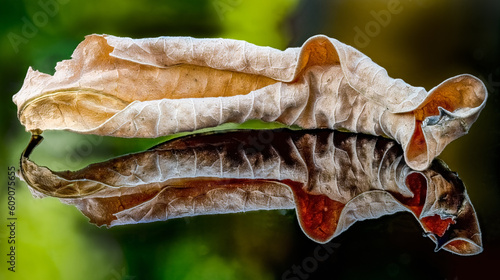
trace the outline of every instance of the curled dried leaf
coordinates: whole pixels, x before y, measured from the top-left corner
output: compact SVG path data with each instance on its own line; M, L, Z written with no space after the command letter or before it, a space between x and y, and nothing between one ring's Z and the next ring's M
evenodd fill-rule
M482 251L481 234L475 213L461 180L439 160L434 161L430 168L423 171L415 171L404 162L402 148L395 142L384 138L323 130L310 131L264 130L190 136L164 143L144 152L124 156L94 164L75 172L53 172L30 161L28 157L32 149L41 136L36 137L21 159L21 176L31 188L33 193L57 197L66 203L74 205L95 224L111 226L158 221L187 216L228 213L268 209L296 209L300 226L306 235L317 242L326 242L348 229L354 222L404 211L412 213L429 237L441 248L460 255L476 254Z
M451 78L429 91L389 77L386 71L357 50L338 41L324 36L315 36L306 41L301 48L290 48L284 51L252 45L246 42L226 39L197 39L186 37L164 37L145 39L122 38L106 35L90 35L77 47L70 60L59 63L53 76L29 69L23 86L13 99L18 107L18 117L27 130L41 130L58 129L85 133L123 137L156 137L182 131L189 131L231 122L240 123L250 119L280 122L289 125L295 124L305 128L342 128L350 131L390 137L403 145L406 163L414 169L424 170L448 143L466 133L485 105L487 94L485 86L479 79L467 74Z

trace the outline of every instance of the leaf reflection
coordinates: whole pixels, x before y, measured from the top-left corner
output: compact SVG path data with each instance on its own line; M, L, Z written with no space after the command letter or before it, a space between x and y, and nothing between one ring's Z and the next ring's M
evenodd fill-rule
M186 137L166 142L141 153L127 155L91 165L77 171L55 172L29 161L29 154L43 138L35 134L21 158L21 178L27 182L35 197L51 196L60 198L62 202L74 205L95 224L111 226L158 221L187 216L230 213L256 210L295 209L302 229L307 236L316 242L325 243L345 231L357 221L376 218L398 212L411 212L426 233L437 245L436 250L442 249L461 255L470 255L482 252L481 234L475 212L462 182L441 160L435 160L429 168L423 171L412 170L404 161L402 149L396 142L384 138L326 130L299 131L281 130L261 130L199 135Z

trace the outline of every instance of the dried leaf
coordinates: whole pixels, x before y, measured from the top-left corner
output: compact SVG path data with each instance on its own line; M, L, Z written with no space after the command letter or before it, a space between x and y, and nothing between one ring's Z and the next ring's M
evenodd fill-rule
M23 86L13 99L18 107L18 117L28 131L56 129L94 134L124 137L156 137L182 131L189 131L231 122L240 123L250 119L280 122L289 125L295 124L305 128L342 128L350 131L390 137L403 145L406 161L413 169L424 170L448 143L466 133L485 105L487 94L485 86L478 78L465 74L450 78L428 92L420 87L413 87L401 80L389 78L386 71L357 50L338 41L324 36L313 36L300 48L290 48L284 51L254 45L241 41L225 39L197 39L186 37L163 37L147 39L122 38L106 35L90 35L77 47L70 60L58 63L54 77L29 69Z
M36 136L21 158L21 177L27 182L35 196L57 196L65 203L74 205L95 224L112 226L165 220L178 217L271 209L296 209L300 225L306 235L317 242L326 242L348 229L354 222L404 211L412 213L429 237L441 248L460 255L476 254L482 251L481 235L476 215L461 180L439 160L434 161L430 168L423 171L412 170L404 161L402 150L396 142L383 138L324 130L306 131L273 130L269 131L251 131L191 136L167 142L144 152L124 156L91 165L79 171L54 172L45 167L38 166L29 160L29 154L42 136Z

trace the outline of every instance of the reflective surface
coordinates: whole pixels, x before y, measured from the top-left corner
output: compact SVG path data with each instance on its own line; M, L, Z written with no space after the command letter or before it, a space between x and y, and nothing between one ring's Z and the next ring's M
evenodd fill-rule
M59 197L65 203L74 205L95 224L108 226L152 222L188 216L295 208L301 228L308 237L317 242L326 243L358 221L378 218L385 215L407 211L413 214L425 232L436 244L436 250L443 249L461 255L473 255L482 252L481 234L475 212L461 180L441 160L435 160L429 168L423 171L412 170L404 161L401 147L394 141L378 137L326 130L309 131L305 130L294 131L283 129L232 132L190 136L163 143L150 150L93 164L75 172L55 172L35 164L27 158L43 138L35 134L21 158L21 178L27 182L35 196Z
M391 77L400 77L410 84L430 89L446 78L467 72L478 77L487 85L489 96L486 107L468 134L449 145L440 156L463 180L480 222L484 251L476 256L462 257L442 250L434 252L435 244L422 235L422 227L409 212L358 222L322 247L306 236L300 228L294 210L260 211L220 215L207 215L174 219L163 222L97 228L75 208L52 198L34 199L23 182L18 181L16 194L18 225L16 235L18 271L10 275L5 265L0 268L0 278L11 279L303 279L471 279L491 277L500 261L500 218L497 211L500 192L498 171L500 106L498 95L500 87L499 31L500 1L432 1L367 1L299 1L197 1L121 1L118 9L116 1L55 1L62 4L33 30L26 27L27 37L22 33L27 21L43 9L36 0L3 2L0 30L2 40L0 56L2 61L1 130L3 143L0 147L2 168L13 166L19 169L19 156L31 138L19 123L11 96L20 89L28 67L52 74L57 61L67 58L86 34L104 33L137 38L167 35L242 39L260 45L283 49L290 46L299 46L312 35L324 34L358 48L387 70ZM128 153L142 151L166 139L133 140L93 137L61 132L44 134L45 140L29 157L35 162L55 170L75 170ZM15 50L8 36L10 31L24 38ZM270 124L248 123L245 128L269 128ZM9 243L1 242L0 251L7 254ZM2 192L0 198L3 208L7 201L7 194ZM1 241L9 234L4 229L0 229ZM0 218L5 221L8 212L1 210Z

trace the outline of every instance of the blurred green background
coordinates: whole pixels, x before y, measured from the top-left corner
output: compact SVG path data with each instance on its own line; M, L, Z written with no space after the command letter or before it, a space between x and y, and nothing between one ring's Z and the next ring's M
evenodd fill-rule
M0 132L3 140L0 150L1 175L3 187L0 196L0 279L282 279L283 273L313 256L319 245L309 240L300 230L293 211L274 211L187 218L158 223L133 225L109 229L92 226L76 209L51 198L34 199L23 182L17 182L16 205L16 273L7 271L7 167L18 167L20 154L30 139L18 121L11 97L20 89L28 67L52 74L57 61L68 59L76 46L87 34L100 33L132 37L181 36L234 38L281 49L299 46L311 35L324 34L356 47L387 69L390 75L429 89L448 78L461 73L469 73L483 79L490 93L487 106L468 135L450 144L441 157L463 179L479 217L485 251L475 257L459 257L446 252L433 253L433 243L422 235L420 227L408 213L358 223L333 241L340 245L308 275L287 275L284 279L416 279L469 279L492 275L500 260L500 220L498 206L500 195L498 166L499 152L500 29L500 1L446 0L334 1L306 0L192 0L176 1L86 0L3 0L0 13L1 109ZM67 132L44 132L45 140L35 151L31 159L55 170L76 170L88 164L126 153L143 150L165 139L119 139L75 134ZM390 18L377 22L377 15L390 10ZM263 128L262 124L249 123L246 127Z

